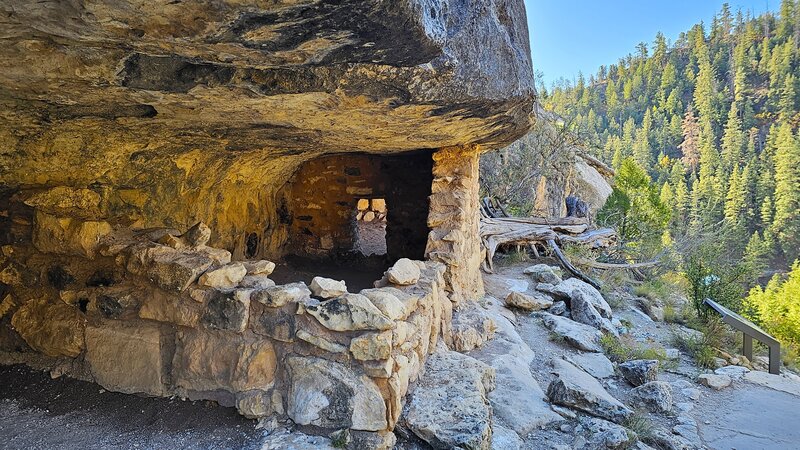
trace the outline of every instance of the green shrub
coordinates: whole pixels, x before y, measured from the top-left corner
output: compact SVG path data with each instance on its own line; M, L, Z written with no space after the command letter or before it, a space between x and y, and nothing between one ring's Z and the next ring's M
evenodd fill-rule
M645 442L649 442L653 440L655 427L648 414L644 411L636 409L623 423L623 426L629 430L635 432L639 440Z
M628 335L623 335L618 338L609 334L605 334L601 339L600 343L610 360L620 363L632 360L641 359L652 359L659 360L662 366L668 362L664 348L647 347L637 342Z
M673 334L673 342L675 346L692 356L698 366L702 368L715 369L716 365L717 348L724 347L725 343L725 334L724 325L718 318L711 318L707 322L703 322L696 318L689 322L701 330L697 330L703 333L699 336L685 335L675 332Z
M634 289L634 294L640 297L643 297L653 301L658 300L666 300L670 295L670 286L661 279L656 278L656 279L649 280L640 285L636 286Z
M793 268L784 281L777 274L770 281L763 290L759 285L753 288L743 303L743 313L763 327L768 332L785 344L800 345L800 260L793 265Z

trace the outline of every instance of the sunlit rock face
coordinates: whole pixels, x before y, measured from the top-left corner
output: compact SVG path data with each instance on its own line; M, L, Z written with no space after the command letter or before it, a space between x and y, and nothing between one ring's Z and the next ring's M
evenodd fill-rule
M94 381L113 391L214 400L251 417L279 416L325 433L345 427L384 442L374 448L389 448L407 391L438 344L453 345L452 312L461 302L481 298L478 190L479 153L507 145L527 131L535 98L524 8L522 0L281 0L34 2L0 0L0 335L0 351L44 355L69 361L62 372ZM371 289L335 289L268 278L287 255L323 256L353 249L359 203L382 204L388 265L400 259Z
M277 223L275 207L277 191L304 161L334 152L393 153L475 143L487 150L508 144L528 130L534 92L524 5L518 0L247 1L190 2L113 0L102 2L1 2L3 43L0 50L0 184L10 192L40 187L67 186L91 189L101 195L101 216L141 225L187 227L202 219L216 232L211 241L242 256L247 234L264 232L264 224ZM284 230L260 237L260 256L274 256L286 241Z

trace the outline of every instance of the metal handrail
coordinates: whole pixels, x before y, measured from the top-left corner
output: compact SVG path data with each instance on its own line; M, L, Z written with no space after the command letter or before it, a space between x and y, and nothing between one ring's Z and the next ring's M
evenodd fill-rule
M779 341L748 320L716 302L710 299L705 299L704 304L708 306L721 315L723 322L743 333L743 349L742 354L751 361L753 360L752 352L753 338L757 339L768 347L769 351L769 373L774 374L780 374L780 345Z

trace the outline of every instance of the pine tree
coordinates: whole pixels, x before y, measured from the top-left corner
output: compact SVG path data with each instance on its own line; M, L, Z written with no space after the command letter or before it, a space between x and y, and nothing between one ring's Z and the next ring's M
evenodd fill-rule
M764 272L767 266L770 250L768 243L764 241L757 230L751 236L746 246L744 254L744 263L754 274L760 274Z
M746 143L736 102L732 102L722 141L722 148L721 157L726 176L730 172L732 167L736 167L742 163L743 155Z
M781 120L788 121L796 114L797 110L795 105L796 101L795 87L796 79L791 73L785 79L783 88L780 93L779 106L779 112Z
M647 168L651 167L653 163L649 136L651 131L652 123L652 115L649 109L645 114L641 127L636 132L633 147L633 157L640 167Z
M760 213L760 222L762 230L770 229L772 225L774 214L773 210L773 206L771 198L768 195L761 204Z
M772 225L788 259L793 260L800 256L800 142L792 132L791 125L783 124L779 130L775 159L775 213Z
M691 107L686 111L682 124L682 128L683 142L678 146L683 154L682 161L685 167L692 172L696 172L700 161L699 138L700 129L693 111Z
M782 39L788 39L793 37L794 27L794 11L795 9L794 0L782 0L780 11L780 18L776 35Z
M589 80L556 86L544 96L543 103L575 124L575 130L587 139L586 146L598 148L597 155L618 170L627 158L633 158L652 177L660 195L674 212L668 231L677 240L691 238L696 231L716 230L720 223L738 226L738 230L724 230L727 237L741 230L740 237L728 243L733 256L750 240L774 250L773 264L785 264L788 252L789 239L800 234L795 231L797 202L795 161L785 128L790 128L791 142L800 141L794 132L800 124L800 0L783 0L780 16L767 13L755 18L751 13L731 12L727 5L721 9L707 33L702 22L683 33L671 45L661 33L649 47L643 44L614 64L601 67Z
M745 209L744 200L745 193L738 167L734 167L729 180L729 188L726 197L724 212L725 219L729 224L737 226L742 226L742 216Z

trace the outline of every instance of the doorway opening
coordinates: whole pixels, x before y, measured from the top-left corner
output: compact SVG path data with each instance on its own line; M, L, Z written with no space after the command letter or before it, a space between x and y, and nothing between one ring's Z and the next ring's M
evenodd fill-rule
M374 255L381 256L387 254L386 232L387 218L387 208L385 199L381 198L359 198L356 203L355 226L355 235L354 250L365 256L370 256Z

